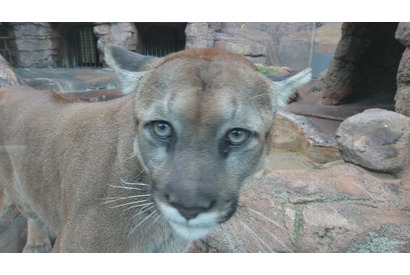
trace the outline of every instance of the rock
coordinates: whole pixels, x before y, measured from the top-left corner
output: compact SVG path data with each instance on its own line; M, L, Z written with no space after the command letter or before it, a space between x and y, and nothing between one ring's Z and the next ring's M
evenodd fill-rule
M60 42L60 36L50 23L13 23L13 33L14 39L10 44L10 49L16 60L15 66L25 68L34 67L38 68L51 67L57 67L61 65L60 54L61 47Z
M400 22L398 26L395 34L395 38L403 45L407 47L410 47L410 23L408 22Z
M51 68L53 69L45 68L41 69L35 68L30 68L20 69L18 68L15 70L21 79L23 84L41 90L51 90L60 93L83 92L107 89L117 89L120 85L119 80L111 69L92 69L78 68L74 69L58 68Z
M316 93L321 91L324 87L324 79L326 78L328 70L326 70L322 72L321 73L317 79L316 80L313 86L310 91L312 93Z
M185 30L186 38L186 44L185 49L197 48L214 48L215 33L220 32L221 28L221 23L208 23L196 22L194 23L188 23Z
M192 251L223 252L365 252L408 252L410 241L410 212L406 209L410 207L410 189L404 188L402 181L384 174L370 174L360 167L350 164L338 164L326 169L308 170L282 170L269 173L261 172L245 184L240 196L238 211L227 223L223 224L205 240L197 244Z
M277 67L278 70L277 71L278 74L288 74L293 72L293 70L288 67Z
M249 39L242 37L238 37L223 33L217 33L215 36L215 42L214 47L218 49L226 50L243 56L247 58L251 61L255 63L266 63L267 48L263 45Z
M17 76L13 70L9 65L7 61L4 59L2 55L0 55L0 87L7 86L16 85L20 84L20 82Z
M406 116L410 118L410 85L399 85L399 87L395 96L395 102L396 100L395 106L396 112Z
M326 125L327 131L316 127L309 118L284 110L279 110L275 116L275 125L273 139L273 147L301 153L316 163L325 163L340 160L339 150L337 148L337 144L334 138L334 133L332 129L336 129L340 122L336 121L329 121L327 127Z
M235 42L230 42L234 48L236 53L244 53L245 56L252 61L277 66L279 66L279 62L277 58L276 51L275 38L270 30L275 28L279 23L254 23L248 22L246 23L233 22L229 23L222 23L221 34L232 38L236 38ZM255 42L256 44L248 50L248 54L243 48L244 41L247 43ZM256 45L263 45L266 49L256 46L263 51L254 51ZM234 45L236 41L238 45ZM242 51L238 50L239 47Z
M410 46L408 49L407 47L403 54L398 68L397 77L397 82L400 84L410 85Z
M395 104L395 110L399 113L410 117L410 46L408 46L404 52L402 56L398 70L397 76L397 80L398 88L394 99L396 103ZM409 36L410 23L407 23L406 28L400 22L398 30L396 33L396 38L399 33L405 32L406 29L406 34L398 35L403 39L398 39L403 43L407 43L406 41L410 39ZM402 38L405 36L407 38Z
M398 41L394 39L394 34L397 28L398 23L343 23L342 28L342 37L338 45L333 59L328 70L327 76L324 81L322 102L327 105L335 105L352 102L358 99L369 98L374 97L378 94L392 100L397 88L396 82L397 74L397 70L404 48ZM387 47L390 51L385 51Z
M410 161L410 118L391 111L379 109L369 109L359 114L351 117L342 122L336 133L336 140L338 144L341 155L345 161L356 164L371 170L388 173L398 173L404 170L408 165Z

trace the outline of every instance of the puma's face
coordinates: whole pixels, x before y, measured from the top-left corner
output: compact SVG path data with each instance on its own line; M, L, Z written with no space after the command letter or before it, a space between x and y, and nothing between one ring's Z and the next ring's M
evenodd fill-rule
M266 151L269 146L269 137L272 130L274 111L270 100L271 84L267 79L247 64L220 58L205 60L197 58L182 58L165 62L147 76L137 94L135 115L138 122L139 132L135 142L135 147L153 184L152 195L159 209L177 233L188 239L196 239L204 237L214 226L229 219L236 211L239 190L245 179L261 168Z
M197 239L205 236L214 226L229 219L236 211L239 190L245 179L261 168L269 147L274 115L278 108L285 105L289 96L294 89L309 81L311 76L310 68L282 81L272 82L258 72L253 64L240 56L224 51L209 49L187 50L158 59L149 58L127 51L119 46L107 46L105 58L108 64L115 69L123 84L123 92L134 92L135 104L134 114L138 129L134 144L134 152L139 158L152 184L152 197L165 218L179 234L189 239Z

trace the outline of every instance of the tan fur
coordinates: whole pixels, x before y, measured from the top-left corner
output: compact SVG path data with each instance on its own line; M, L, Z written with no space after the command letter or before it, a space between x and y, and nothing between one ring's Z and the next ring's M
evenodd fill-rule
M142 73L127 72L121 64L114 63L123 50L113 46L106 49L106 59L122 78L130 94L118 99L101 103L87 103L73 102L58 95L21 86L0 88L0 182L17 207L29 220L29 237L25 252L47 252L51 247L48 239L55 240L54 252L179 252L188 250L190 240L204 235L215 225L229 219L235 210L239 190L245 179L263 166L263 160L269 149L274 115L279 105L279 87L257 72L251 63L236 55L212 49L183 51L151 62ZM236 147L225 145L226 134L235 128L248 129L253 134L245 144ZM153 121L168 121L174 130L172 139L166 141L156 138L151 129ZM127 208L148 202L146 207Z

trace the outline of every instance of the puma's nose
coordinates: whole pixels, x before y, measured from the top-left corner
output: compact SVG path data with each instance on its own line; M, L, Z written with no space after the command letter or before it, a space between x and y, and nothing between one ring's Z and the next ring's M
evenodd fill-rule
M205 212L211 209L213 206L215 202L211 200L203 200L199 199L194 203L189 203L174 199L172 196L166 195L165 197L170 205L177 209L180 214L185 218L188 220L193 219L199 215L200 213Z
M195 218L196 216L202 212L204 212L210 208L196 207L186 207L183 205L179 203L177 203L173 202L175 203L170 203L173 207L177 209L181 215L187 219L187 220Z

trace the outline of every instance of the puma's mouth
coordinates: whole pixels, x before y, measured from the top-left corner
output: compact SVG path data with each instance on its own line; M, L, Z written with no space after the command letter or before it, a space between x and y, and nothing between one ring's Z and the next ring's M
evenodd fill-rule
M211 232L218 223L218 216L215 212L205 213L200 213L197 217L188 220L181 215L178 210L164 203L157 203L164 217L175 231L179 235L189 240L197 240L203 238Z
M196 240L201 239L205 237L214 229L215 225L207 226L192 226L188 224L188 222L184 223L186 224L170 221L169 222L171 226L175 231L178 234L184 238L188 239L189 240Z

